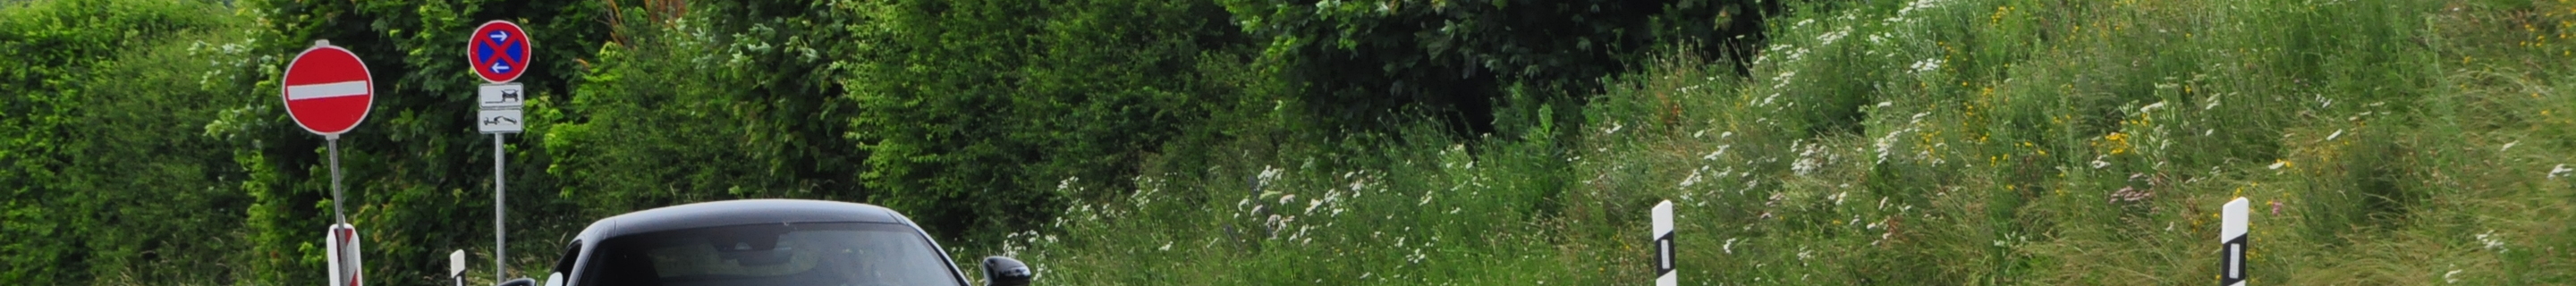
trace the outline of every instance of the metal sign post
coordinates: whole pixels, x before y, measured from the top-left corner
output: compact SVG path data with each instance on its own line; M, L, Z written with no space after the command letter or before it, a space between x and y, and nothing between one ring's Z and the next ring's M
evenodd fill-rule
M1651 209L1653 241L1656 253L1655 270L1656 275L1655 286L1675 286L1678 282L1676 277L1674 263L1676 252L1674 248L1674 215L1672 202L1667 200L1659 203Z
M494 133L495 175L494 179L495 189L495 237L496 243L494 253L496 281L507 276L503 268L506 255L505 206L504 161L503 138L504 134Z
M506 254L505 209L505 195L506 185L504 136L509 133L517 133L523 130L523 120L524 90L522 85L515 83L481 85L480 89L479 111L477 116L478 128L482 133L491 134L493 139L494 160L495 238L496 242L494 253L496 281L506 279L507 274L503 271Z
M519 25L509 21L493 20L478 26L468 38L469 66L477 76L491 83L480 86L479 111L475 120L480 132L493 135L495 165L494 182L495 216L495 241L494 256L496 281L507 280L506 266L505 193L505 134L522 132L524 119L522 110L525 95L523 86L512 82L529 71L533 44L528 35Z
M339 155L336 145L339 136L335 134L325 135L331 179L333 197L332 202L336 224L347 224L343 203L344 193L342 183L342 172L340 168Z
M325 138L331 172L332 203L335 223L326 228L326 261L332 286L361 286L360 240L356 230L348 221L344 205L346 200L337 144L339 137L361 123L370 110L374 94L371 72L357 56L347 49L332 45L326 40L316 40L313 46L296 55L285 69L280 81L282 87L280 95L289 115L299 127Z
M336 223L326 229L326 255L329 262L327 266L333 286L362 286L359 239L353 225L349 224L341 206L344 200L342 194L341 173L336 145L338 135L325 135L329 147L333 194L333 203Z

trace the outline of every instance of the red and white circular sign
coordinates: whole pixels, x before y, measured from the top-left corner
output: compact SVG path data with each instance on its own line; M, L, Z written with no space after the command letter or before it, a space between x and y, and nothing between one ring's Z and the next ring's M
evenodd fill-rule
M299 125L312 133L329 136L344 133L360 123L370 110L373 94L372 76L368 68L351 51L323 43L298 54L286 69L282 81L282 97L290 115Z

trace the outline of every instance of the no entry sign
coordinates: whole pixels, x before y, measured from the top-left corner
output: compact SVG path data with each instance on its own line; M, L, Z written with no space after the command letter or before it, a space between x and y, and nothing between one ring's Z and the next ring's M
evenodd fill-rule
M333 136L346 132L360 123L369 112L373 94L371 73L361 60L348 50L318 40L316 45L297 55L286 69L282 81L282 97L290 115L298 125L315 134Z
M469 41L470 48L469 65L480 78L492 83L505 83L513 81L525 73L530 58L531 42L519 25L507 21L496 20L485 23L477 28Z

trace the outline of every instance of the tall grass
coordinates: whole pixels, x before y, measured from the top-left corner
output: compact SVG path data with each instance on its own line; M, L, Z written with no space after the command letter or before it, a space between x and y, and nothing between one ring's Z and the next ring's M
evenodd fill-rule
M1711 62L1686 55L1666 56L1622 77L1577 111L1583 122L1539 121L1473 142L1439 138L1437 130L1335 139L1304 135L1286 114L1249 119L1238 136L1157 158L1136 178L1067 178L1061 188L1084 188L1087 180L1133 180L1139 190L1074 205L1058 223L1014 235L1005 251L1039 265L1042 283L1062 285L1395 284L1448 285L1641 285L1650 282L1645 207L1666 199L1677 203L1681 277L1690 285L1976 284L2155 285L2210 283L2218 273L2217 205L2238 196L2254 200L2252 270L2253 283L2310 285L2395 284L2543 285L2576 283L2576 228L2576 114L2576 73L2569 72L2576 5L2563 1L2129 1L1947 0L1809 4L1772 23L1774 41L1749 63Z

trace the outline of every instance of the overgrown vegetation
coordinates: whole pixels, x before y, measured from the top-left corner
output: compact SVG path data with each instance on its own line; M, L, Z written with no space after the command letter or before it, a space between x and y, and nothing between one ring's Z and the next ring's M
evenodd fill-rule
M0 3L0 279L9 284L291 284L322 280L317 228L329 223L329 180L320 138L300 132L276 106L277 76L286 59L321 38L354 50L374 69L380 94L371 119L341 142L353 223L366 232L371 284L436 285L446 251L489 254L490 138L472 132L460 33L492 18L528 24L539 45L529 132L509 137L513 276L538 276L564 238L597 218L665 205L739 198L807 198L880 203L913 214L965 260L999 252L1033 262L1047 285L1207 284L1640 285L1649 283L1646 207L1668 199L1677 204L1684 285L2000 284L2151 285L2207 283L2217 272L2216 205L2239 196L2255 201L2253 275L2257 284L2338 285L2430 284L2539 285L2575 284L2576 142L2575 3L2560 0L2260 1L2142 0L1614 1L661 1L279 1L55 0Z
M2238 196L2255 201L2253 283L2311 285L2524 285L2569 283L2571 170L2569 73L2567 3L2403 1L2079 1L1953 0L1797 4L1771 24L1771 41L1747 63L1670 52L1634 72L1606 80L1609 88L1580 109L1582 123L1536 121L1502 141L1367 135L1320 142L1249 137L1218 146L1207 162L1155 165L1127 196L1068 207L1056 226L1016 234L1011 250L1042 264L1049 281L1068 284L1211 284L1642 285L1651 281L1645 208L1663 199L1678 204L1683 284L1720 285L2157 285L2207 283L2217 275L2216 206Z

